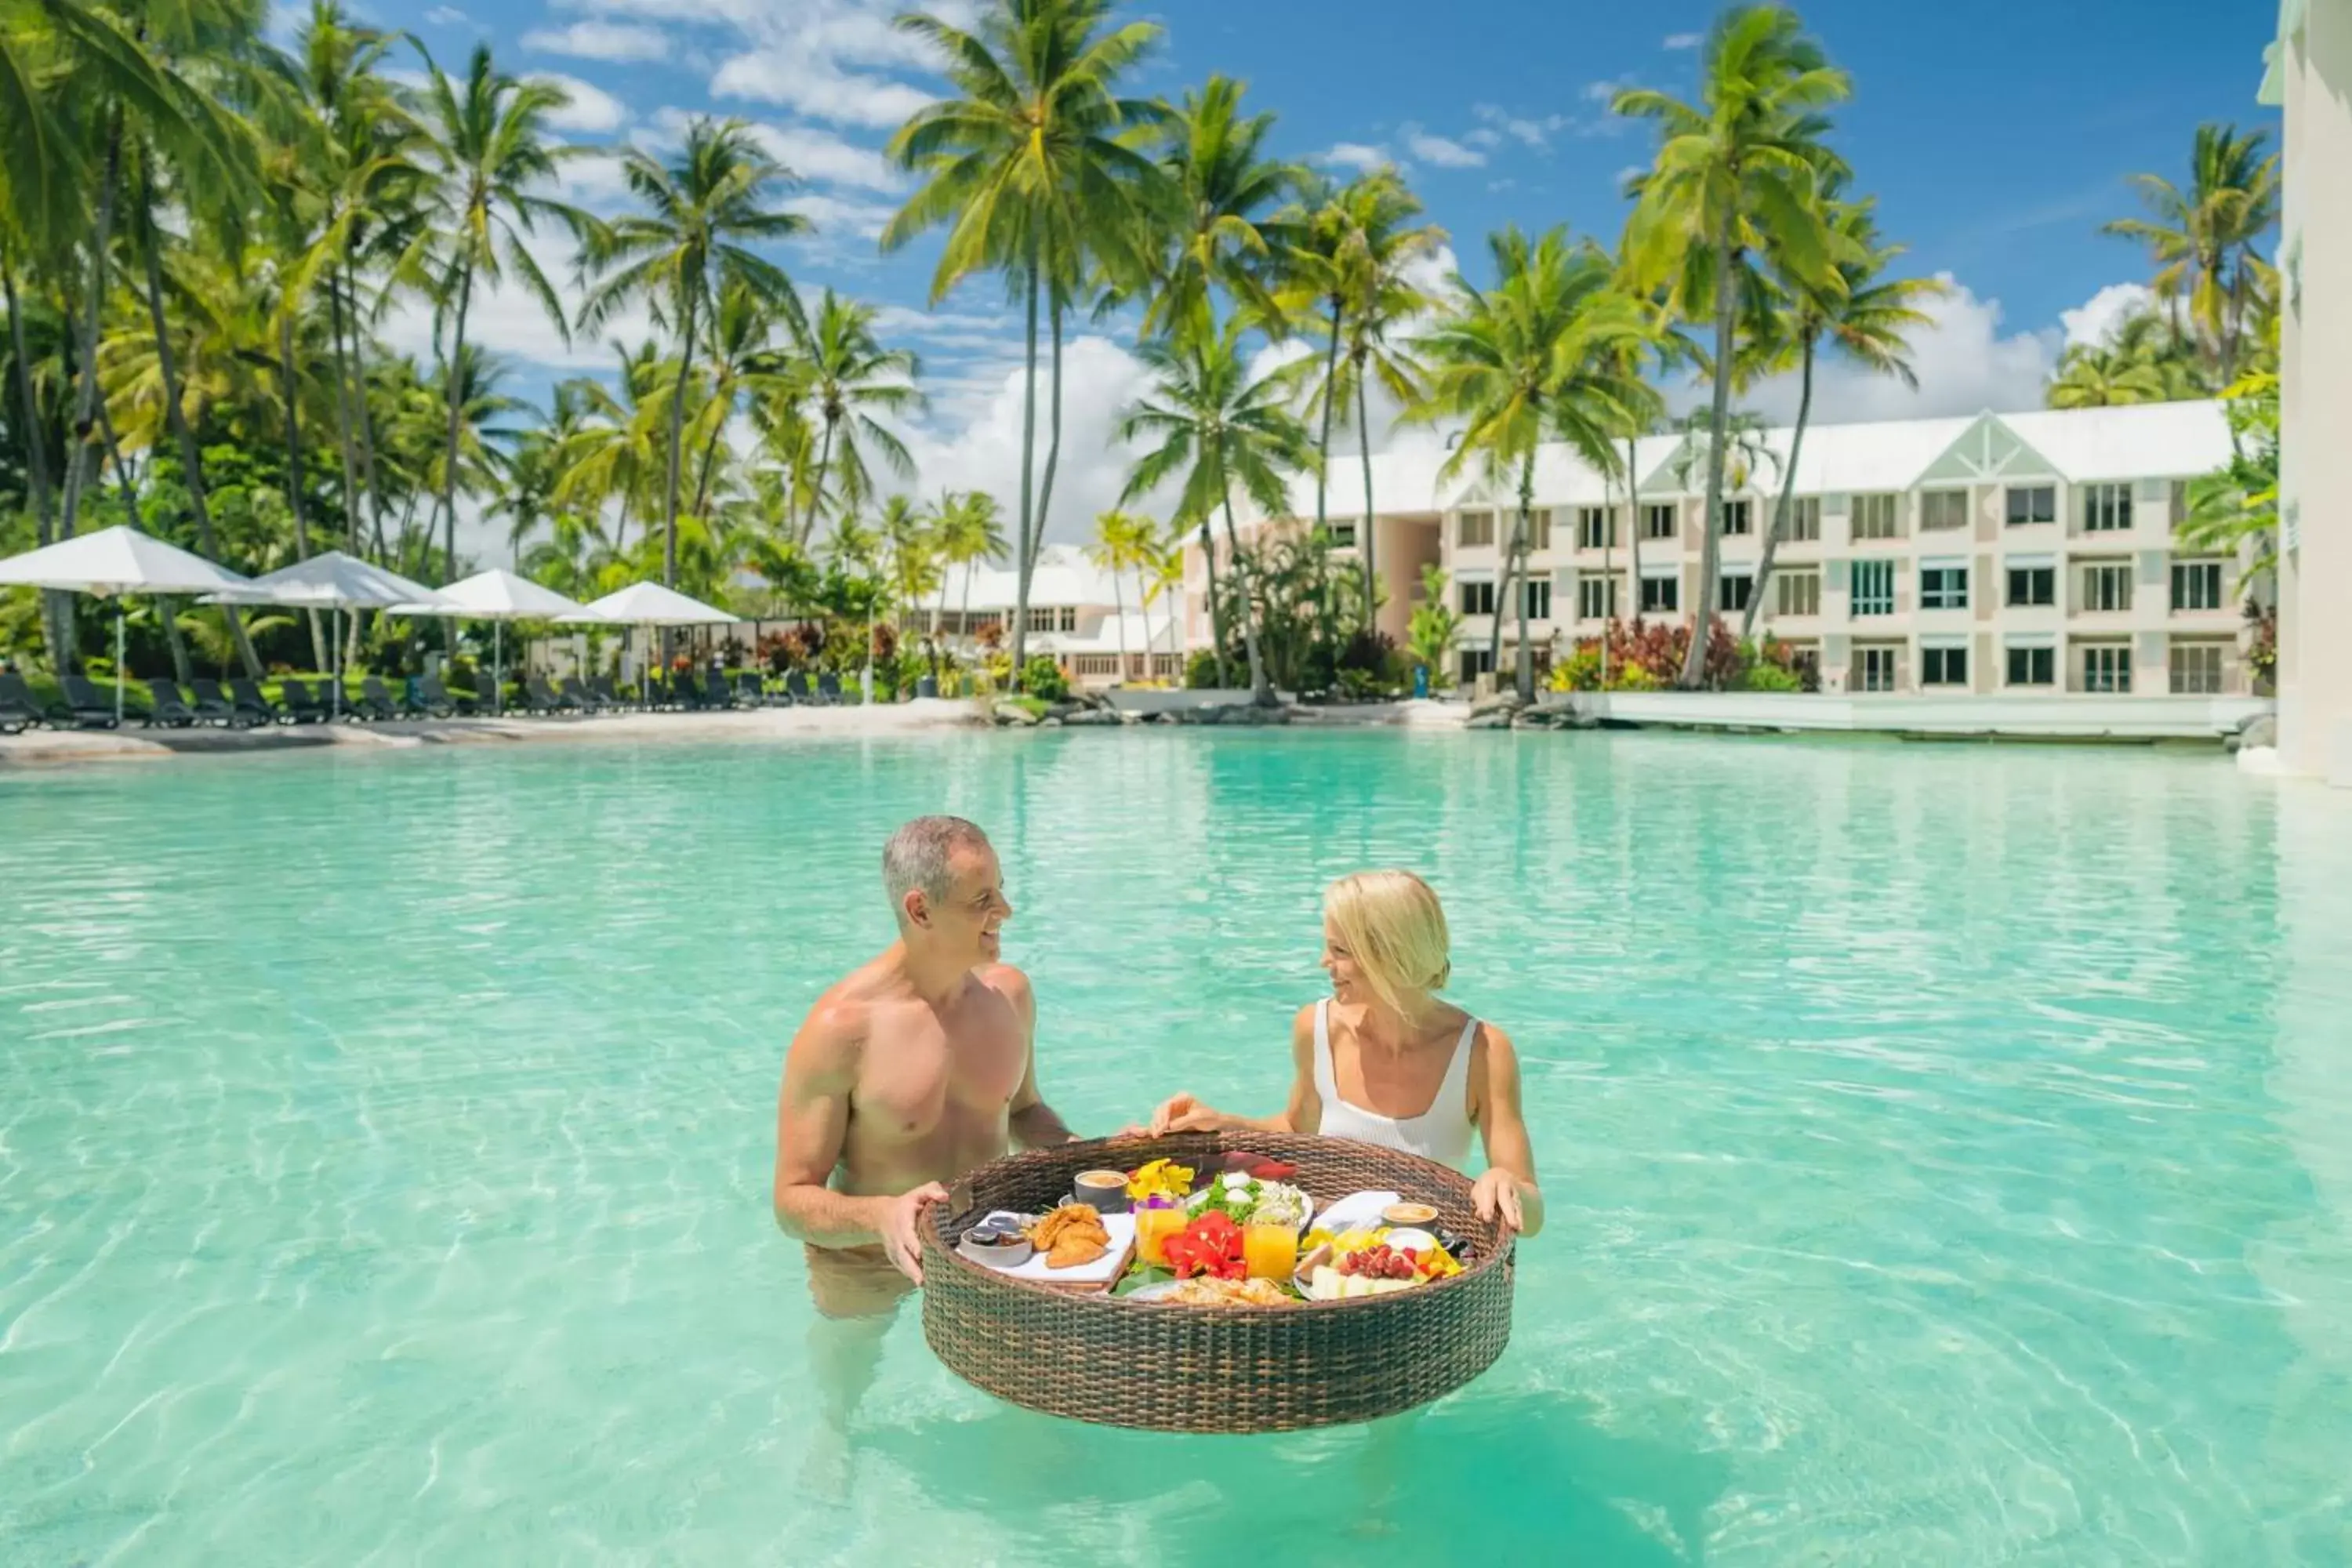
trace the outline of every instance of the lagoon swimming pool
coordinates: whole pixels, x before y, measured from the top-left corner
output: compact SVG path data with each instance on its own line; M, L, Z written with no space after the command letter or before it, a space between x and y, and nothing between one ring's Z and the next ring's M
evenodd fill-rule
M0 1563L1230 1563L1245 1544L1296 1563L2339 1564L2352 1561L2352 802L2244 779L2204 754L1605 736L1124 732L719 747L529 747L206 761L0 778ZM1367 863L1421 868L1448 900L1459 1000L1514 1033L1552 1222L1522 1253L1514 1342L1492 1373L1411 1426L1393 1528L1365 1528L1360 1432L1234 1439L1095 1432L999 1406L940 1370L905 1312L865 1415L846 1498L808 1490L803 1265L767 1213L781 1050L820 984L886 940L877 847L898 819L933 808L975 816L996 837L1018 910L1005 948L1037 981L1043 1087L1074 1126L1108 1132L1177 1087L1244 1105L1279 1099L1287 1010L1316 994L1318 883Z

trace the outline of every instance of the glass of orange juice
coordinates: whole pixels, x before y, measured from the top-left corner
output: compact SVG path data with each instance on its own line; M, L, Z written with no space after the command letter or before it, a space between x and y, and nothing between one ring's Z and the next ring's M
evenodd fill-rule
M1298 1234L1296 1225L1285 1222L1248 1224L1244 1230L1244 1256L1247 1276L1287 1283L1297 1270Z
M1144 1264L1158 1267L1166 1266L1164 1244L1168 1238L1181 1232L1186 1223L1186 1213L1181 1205L1170 1204L1164 1205L1139 1207L1134 1212L1137 1255Z

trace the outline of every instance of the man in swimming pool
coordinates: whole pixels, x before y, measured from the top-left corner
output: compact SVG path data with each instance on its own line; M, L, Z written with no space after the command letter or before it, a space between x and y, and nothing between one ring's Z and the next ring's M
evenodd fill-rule
M922 816L898 829L883 851L884 880L898 931L892 946L819 996L787 1051L780 1100L772 1205L779 1226L803 1243L818 1321L811 1339L831 1423L840 1429L876 1371L882 1332L922 1276L916 1228L924 1208L947 1197L944 1183L1009 1151L1076 1141L1038 1091L1034 1058L1034 1000L1025 974L1000 960L999 929L1011 915L998 859L981 828L955 816Z

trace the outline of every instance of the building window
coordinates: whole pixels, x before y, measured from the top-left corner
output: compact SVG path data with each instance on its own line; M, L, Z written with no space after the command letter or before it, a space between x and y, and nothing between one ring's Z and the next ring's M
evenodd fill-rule
M1725 500L1722 504L1722 525L1719 532L1726 536L1743 536L1750 533L1752 526L1751 504L1747 499Z
M2088 564L2083 570L2081 608L2087 613L2111 613L2128 612L2132 606L2132 572L2128 563L2103 563Z
M2175 562L2171 567L2171 587L2172 607L2175 611L2212 610L2222 608L2222 563L2216 560Z
M1969 572L1965 566L1924 566L1920 568L1921 608L1927 609L1966 610L1969 606Z
M2009 487L2005 496L2007 523L2011 526L2055 522L2055 486L2051 486Z
M1969 493L1964 489L1925 491L1921 497L1921 513L1920 527L1923 531L1963 529L1968 525Z
M1615 579L1584 575L1578 580L1579 618L1584 620L1599 620L1613 618L1617 616L1618 584Z
M2007 605L2013 607L2049 606L2054 605L2054 566L2011 566L2007 573L2008 584Z
M2175 642L2168 650L2169 691L2178 695L2219 695L2222 690L2223 647L2216 643L2193 644Z
M1677 506L1674 503L1647 503L1643 508L1643 538L1651 540L1661 540L1675 538L1677 530Z
M1520 598L1525 616L1531 620L1545 620L1550 618L1551 607L1552 583L1549 576L1528 576L1522 579Z
M2084 490L2083 531L2088 532L2128 531L2132 526L2132 507L2131 488L2127 483L2092 484Z
M1725 612L1745 612L1753 598L1754 580L1752 574L1726 573L1718 576L1717 608Z
M1076 632L1077 614L1076 606L1066 605L1038 609L1037 616L1041 630L1049 630L1067 634Z
M1615 547L1616 542L1613 513L1608 507L1580 507L1578 513L1578 548L1585 550L1598 550Z
M1786 539L1790 542L1818 542L1821 536L1821 498L1817 496L1793 498L1790 503Z
M1465 616L1486 616L1494 613L1496 596L1495 582L1489 580L1465 580L1459 583L1461 613Z
M2007 684L2012 687L2048 687L2054 685L2054 650L2048 647L2012 647L2007 649Z
M1852 565L1851 614L1857 616L1891 615L1894 611L1895 564L1891 560L1856 561Z
M2131 687L2131 659L2129 647L2121 645L2086 646L2083 650L2083 689L2087 692L2115 694L2129 693Z
M1493 649L1487 647L1464 647L1460 652L1460 679L1465 684L1473 682L1481 675L1490 673L1494 668Z
M1775 574L1776 615L1786 616L1814 616L1820 614L1821 574L1815 570L1784 571Z
M1856 540L1885 540L1899 537L1899 496L1893 494L1855 495L1853 499L1852 537Z
M1643 614L1674 614L1679 611L1679 578L1669 576L1645 576L1641 580L1640 610Z
M1901 650L1895 647L1865 647L1856 649L1855 660L1854 688L1862 692L1891 692L1896 689L1896 674Z
M1922 685L1931 687L1965 687L1969 684L1968 650L1963 647L1930 647L1922 649Z
M1357 524L1351 521L1335 521L1329 524L1328 531L1331 545L1336 548L1352 548L1357 542Z
M1487 511L1465 511L1460 514L1457 523L1457 546L1464 548L1490 548L1495 544L1494 514Z
M1551 514L1549 509L1531 509L1526 521L1527 548L1530 552L1549 551L1551 547Z

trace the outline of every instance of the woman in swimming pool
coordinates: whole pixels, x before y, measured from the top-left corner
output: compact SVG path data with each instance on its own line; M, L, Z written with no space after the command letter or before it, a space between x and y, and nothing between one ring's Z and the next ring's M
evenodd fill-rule
M1422 1155L1460 1169L1469 1157L1475 1130L1489 1167L1474 1184L1476 1212L1529 1236L1540 1229L1544 1211L1528 1135L1522 1118L1518 1066L1508 1037L1436 996L1450 977L1449 932L1437 896L1419 877L1399 870L1358 872L1334 882L1325 892L1322 966L1331 978L1331 994L1297 1012L1290 1032L1295 1076L1287 1107L1277 1116L1253 1119L1214 1110L1190 1094L1178 1093L1157 1108L1150 1131L1256 1130L1345 1137Z

